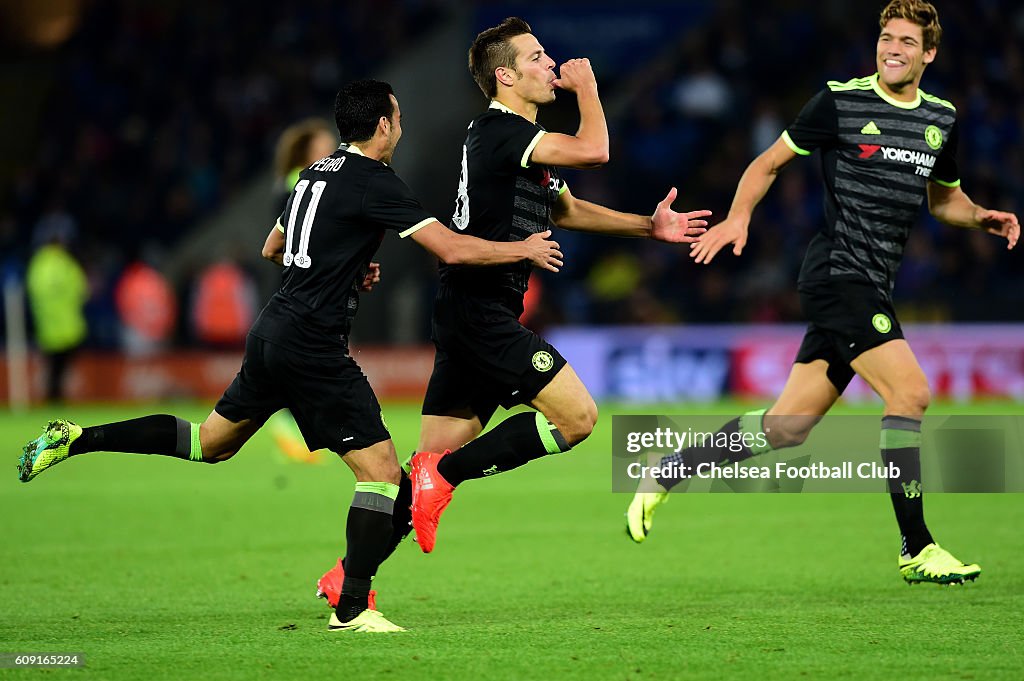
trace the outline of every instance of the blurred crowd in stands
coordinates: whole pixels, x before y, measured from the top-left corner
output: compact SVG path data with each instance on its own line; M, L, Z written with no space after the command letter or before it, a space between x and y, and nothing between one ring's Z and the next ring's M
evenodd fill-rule
M92 346L144 348L134 327L144 326L164 340L205 343L201 315L204 274L185 282L159 281L165 255L203 219L232 199L248 180L270 167L275 141L285 126L310 114L328 115L340 82L364 76L430 28L441 9L430 0L312 0L254 5L237 0L209 3L102 1L85 4L76 32L56 53L50 90L41 109L36 156L15 171L13 186L0 196L0 248L7 265L25 261L40 246L57 241L67 244L86 270L92 294L86 308ZM250 283L236 283L247 274L227 255L214 268L232 268L239 305L259 305ZM125 318L126 302L149 293L150 301L129 306L141 312L151 303L162 310L135 324ZM273 215L254 231L254 248L259 249ZM162 318L180 313L180 318L168 327Z
M204 218L226 204L255 174L270 167L275 139L287 125L305 116L325 114L340 82L371 74L455 11L456 3L433 0L310 0L261 5L258 12L243 3L88 2L72 37L56 50L34 155L15 170L11 186L0 188L0 249L6 272L25 271L31 254L45 244L65 243L84 268L91 294L85 310L93 347L122 347L145 326L174 342L220 344L223 330L206 333L196 315L204 300L204 283L223 287L254 310L261 304L243 268L224 260L186 283L161 279L161 258ZM751 159L772 143L824 81L873 74L877 7L829 0L819 3L709 2L711 20L687 28L657 57L601 91L611 117L612 161L604 170L566 173L575 195L620 209L648 214L673 184L681 189L676 208L709 208L724 218L740 175ZM804 249L821 221L822 189L818 157L798 160L783 172L755 215L743 257L721 256L709 267L692 265L684 247L559 233L568 261L559 275L545 275L534 323L615 324L800 321L795 282ZM1024 213L1024 8L1010 0L983 0L973 3L938 2L944 33L938 57L924 74L923 89L957 104L960 124L959 162L965 191L985 206ZM896 297L903 321L1020 320L1019 292L1024 290L1024 268L1000 239L940 226L922 211L897 283ZM134 303L144 321L133 333L124 327ZM514 6L529 21L530 5ZM156 313L136 300L155 300ZM434 286L425 267L423 288Z

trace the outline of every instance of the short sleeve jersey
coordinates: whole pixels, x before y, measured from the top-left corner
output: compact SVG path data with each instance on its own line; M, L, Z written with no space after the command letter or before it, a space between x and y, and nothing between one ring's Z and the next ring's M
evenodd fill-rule
M902 102L892 99L881 88L876 75L843 83L832 81L810 100L781 137L796 154L807 155L820 149L825 185L825 227L810 243L800 274L800 286L831 278L847 278L870 282L886 300L890 297L909 232L927 195L928 180L949 187L960 185L955 155L957 142L956 110L952 104L919 90L916 101Z
M530 163L530 155L545 132L541 126L530 121L497 102L492 102L488 110L470 123L463 149L461 170L454 214L449 228L454 231L493 241L522 241L532 234L548 230L552 208L565 187L555 167ZM511 265L480 267L440 265L441 283L457 287L467 295L499 295L518 300L520 308L532 266L527 260Z
M388 165L365 156L355 147L343 144L334 154L317 161L301 172L276 226L285 236L282 283L253 326L251 333L270 342L301 351L321 353L347 353L347 337L359 303L359 287L367 273L369 264L388 230L396 231L403 239L434 220L419 203L405 184Z

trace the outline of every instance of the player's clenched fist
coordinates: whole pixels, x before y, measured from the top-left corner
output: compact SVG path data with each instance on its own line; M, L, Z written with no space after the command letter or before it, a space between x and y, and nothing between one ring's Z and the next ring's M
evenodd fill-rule
M555 86L568 91L576 92L583 88L592 87L596 88L596 78L588 58L579 58L566 61L559 69L559 77L553 81Z

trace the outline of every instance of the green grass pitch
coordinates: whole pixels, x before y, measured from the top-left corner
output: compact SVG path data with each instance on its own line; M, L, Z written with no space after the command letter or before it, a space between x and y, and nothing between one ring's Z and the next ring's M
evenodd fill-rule
M231 462L208 467L154 456L99 454L71 459L26 486L16 481L15 459L50 413L0 416L9 465L0 480L2 529L0 652L84 652L88 666L78 670L0 670L0 678L193 679L791 679L1019 679L1024 677L1024 547L1020 539L1024 510L1020 495L929 495L925 504L930 526L947 549L985 568L978 582L961 587L905 586L896 573L897 533L888 499L881 495L678 495L659 511L653 534L643 546L628 542L622 526L628 495L610 493L610 415L625 411L606 404L596 433L573 453L533 463L520 471L461 487L441 524L436 552L426 557L408 540L378 574L379 608L410 633L386 636L328 634L326 606L313 598L315 580L343 550L345 513L353 491L353 476L333 455L322 466L285 462L262 432ZM417 439L417 408L389 404L384 409L400 452L409 452ZM64 412L85 425L143 415L153 407L74 407ZM209 407L165 404L157 409L201 421ZM682 413L678 407L660 406L632 413Z

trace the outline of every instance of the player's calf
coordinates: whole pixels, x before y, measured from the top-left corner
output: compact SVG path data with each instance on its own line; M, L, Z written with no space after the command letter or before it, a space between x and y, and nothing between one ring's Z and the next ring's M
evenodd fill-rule
M574 405L571 410L552 414L545 414L551 423L556 425L559 431L569 447L573 447L587 438L593 431L596 425L598 417L597 407L592 398L589 398L580 404Z
M574 445L559 428L539 412L523 412L510 417L493 429L447 456L437 459L437 470L446 482L454 487L469 479L487 477L512 470L543 456L567 452ZM585 425L578 424L574 436L579 441ZM414 476L413 485L415 499L417 481ZM591 430L593 421L589 421L590 425L585 427Z
M763 419L764 427L763 431L766 440L773 450L799 446L803 444L816 424L822 419L818 416L800 416L769 414L765 413Z

